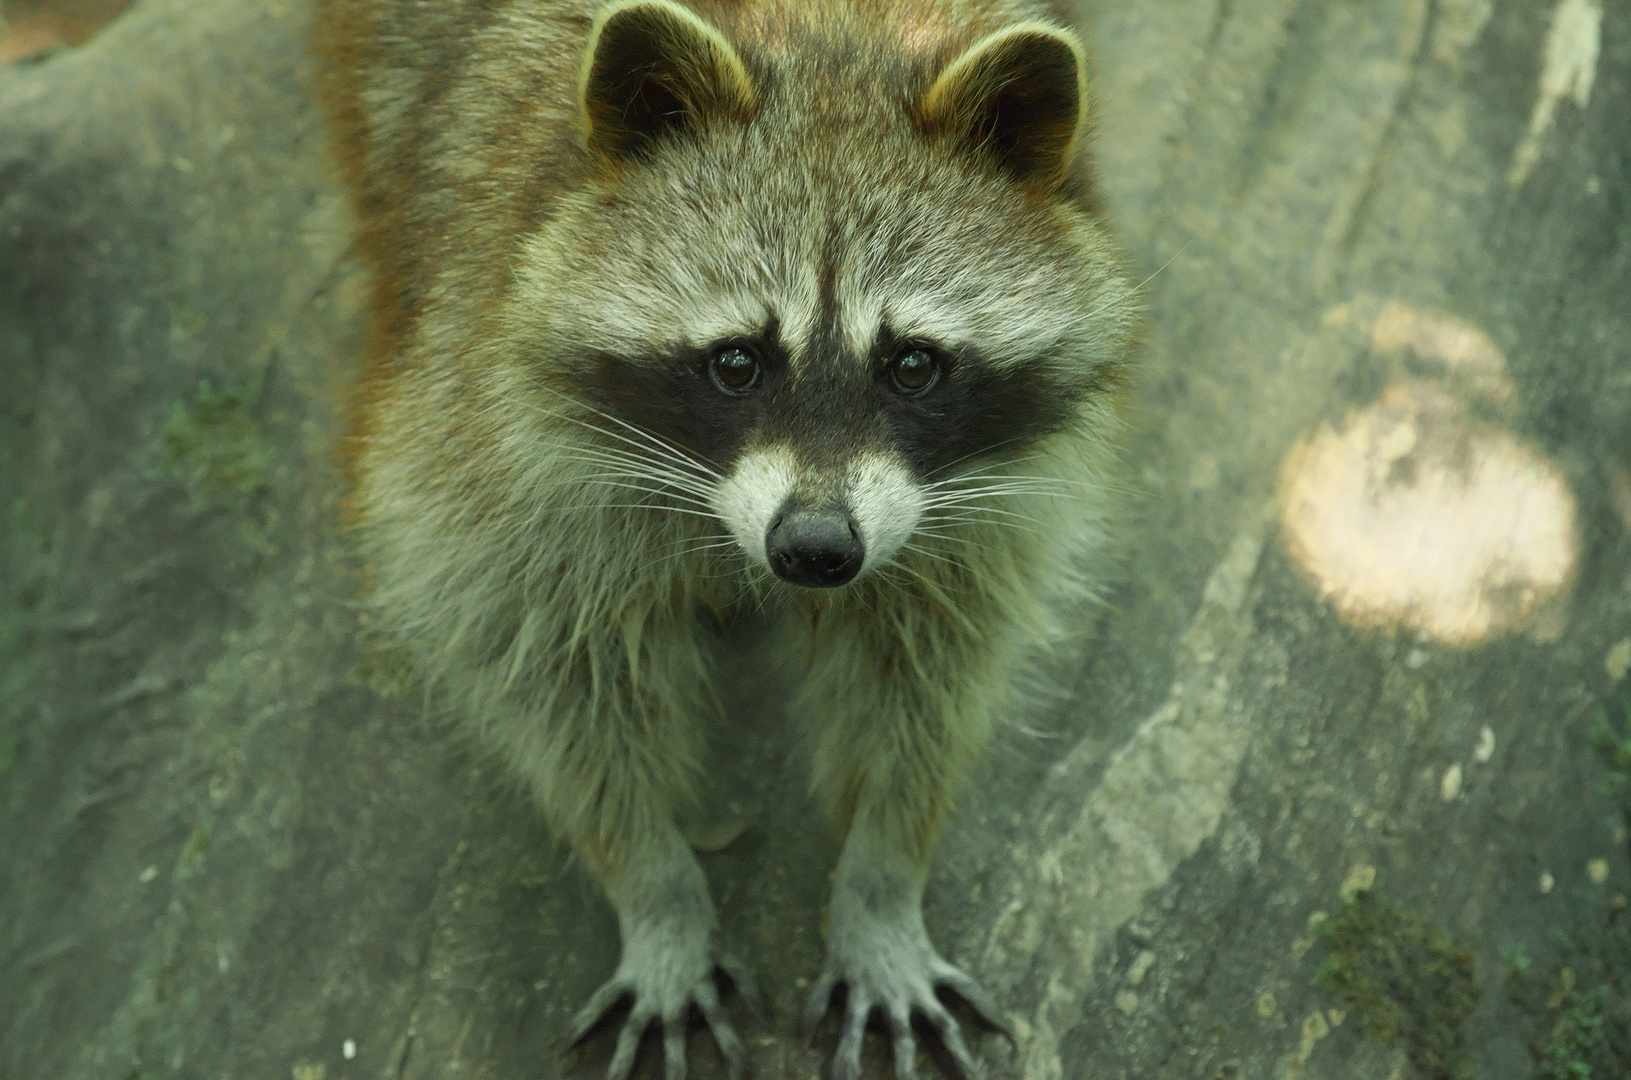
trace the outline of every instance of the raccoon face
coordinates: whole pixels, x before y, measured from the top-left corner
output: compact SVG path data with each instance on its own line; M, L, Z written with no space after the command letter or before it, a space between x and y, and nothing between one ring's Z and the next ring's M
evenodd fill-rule
M1083 403L1112 383L1126 334L1128 291L1102 232L1073 189L1084 80L1080 46L1068 32L1033 22L992 33L945 67L908 74L880 63L906 86L828 87L833 57L756 59L752 72L720 31L668 0L638 0L611 8L598 22L582 80L587 147L599 163L594 183L565 201L523 260L521 291L558 352L550 360L576 397L668 447L701 480L686 489L720 519L749 558L792 585L832 589L896 558L935 507L956 506L950 483L1081 421Z

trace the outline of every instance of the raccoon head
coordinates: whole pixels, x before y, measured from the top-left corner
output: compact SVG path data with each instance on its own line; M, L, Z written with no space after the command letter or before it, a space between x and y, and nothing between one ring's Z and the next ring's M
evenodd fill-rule
M782 11L783 22L712 24L670 0L614 4L597 19L579 85L589 182L561 200L521 260L518 295L542 365L576 397L663 446L656 484L674 484L723 521L748 557L795 586L834 588L896 558L933 509L949 506L946 484L1078 426L1115 377L1128 335L1131 301L1112 249L1085 201L1085 57L1074 34L1038 21L998 28L960 49L956 39L926 46L865 3L846 21L830 6Z

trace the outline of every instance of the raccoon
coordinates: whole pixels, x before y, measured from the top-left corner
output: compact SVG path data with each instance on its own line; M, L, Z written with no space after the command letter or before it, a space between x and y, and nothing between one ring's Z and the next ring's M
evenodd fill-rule
M375 275L375 331L356 407L352 502L380 621L460 717L526 781L547 818L598 877L620 920L621 963L572 1024L578 1040L618 1002L631 1002L608 1072L623 1080L648 1029L661 1030L668 1078L685 1076L687 1019L700 1012L735 1077L747 1067L743 1044L721 1004L719 974L748 989L752 974L724 941L700 865L675 821L698 785L722 622L749 607L775 620L770 648L805 671L789 710L810 731L815 790L846 837L834 877L825 961L803 1019L812 1032L841 983L848 991L831 1075L854 1080L869 1018L887 1026L897 1077L915 1075L914 1021L929 1026L965 1074L978 1066L936 990L950 990L1000 1028L998 1005L930 942L919 907L937 832L995 723L1013 708L1014 675L1048 627L1049 598L1083 585L1081 566L1101 544L1110 497L1105 483L1137 303L1096 211L1087 155L1087 64L1079 37L1032 0L469 0L315 0L313 32L325 99Z

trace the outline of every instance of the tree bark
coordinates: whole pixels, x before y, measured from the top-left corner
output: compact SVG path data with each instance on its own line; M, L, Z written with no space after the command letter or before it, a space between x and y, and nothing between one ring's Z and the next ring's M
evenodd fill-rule
M1017 1043L984 1042L994 1076L1117 1078L1540 1076L1571 1052L1600 1079L1631 1075L1628 813L1590 731L1631 706L1631 10L1605 0L1091 0L1102 204L1146 286L1149 323L1125 460L1135 503L1111 592L1055 661L1062 692L1034 698L995 747L940 848L926 912L931 935L1012 1011ZM594 1076L610 1045L562 1054L564 1022L616 964L615 918L497 764L457 741L359 617L334 464L366 292L301 54L302 5L224 0L144 0L84 46L0 71L0 1077ZM817 1077L834 1034L807 1052L792 1034L803 988L821 969L820 913L838 845L813 814L772 684L744 650L717 734L721 796L753 823L705 862L729 939L755 966L773 1015L747 1035L760 1077ZM691 1053L697 1076L723 1075L706 1034ZM883 1041L868 1046L869 1075L888 1075Z

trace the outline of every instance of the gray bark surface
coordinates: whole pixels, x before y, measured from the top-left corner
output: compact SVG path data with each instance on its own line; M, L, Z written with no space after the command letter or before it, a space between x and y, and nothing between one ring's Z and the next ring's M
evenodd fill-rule
M1602 1040L1574 1047L1598 1080L1631 1077L1631 955L1613 954L1631 881L1624 807L1597 792L1605 770L1591 727L1631 701L1631 230L1631 9L1599 0L1088 0L1099 73L1099 165L1106 213L1147 287L1149 324L1125 461L1136 499L1112 588L1056 662L1062 692L1035 700L998 742L941 845L925 911L932 935L1011 1010L1018 1039L983 1042L994 1076L1120 1078L1537 1076L1577 998L1595 1002ZM145 0L85 46L0 73L0 1078L104 1079L596 1076L610 1042L562 1054L563 1024L617 961L613 913L496 764L459 742L366 635L333 464L341 401L361 343L364 286L308 84L295 0ZM792 1034L804 986L820 971L822 906L838 846L807 800L798 757L745 631L719 732L721 794L753 822L732 844L703 856L729 939L757 970L772 1016L745 1029L759 1077L816 1077L835 1036L807 1052ZM1367 457L1472 482L1481 447L1517 447L1506 485L1425 499L1449 515L1422 547L1457 552L1433 578L1448 581L1489 530L1535 526L1564 550L1554 597L1519 574L1469 585L1488 632L1435 620L1431 601L1356 608L1335 570L1311 568L1296 477L1369 421L1424 443ZM1382 993L1405 1017L1390 1040L1377 1008L1313 983L1357 894L1409 910L1445 942ZM1483 991L1465 1018L1410 994L1423 963L1465 949L1448 974ZM1563 498L1523 504L1499 527L1478 515L1514 486ZM691 1051L696 1076L721 1075L702 1032ZM1308 490L1342 496L1344 472L1317 473ZM1429 491L1425 479L1388 472L1386 491ZM888 1075L883 1041L868 1046L869 1075Z

